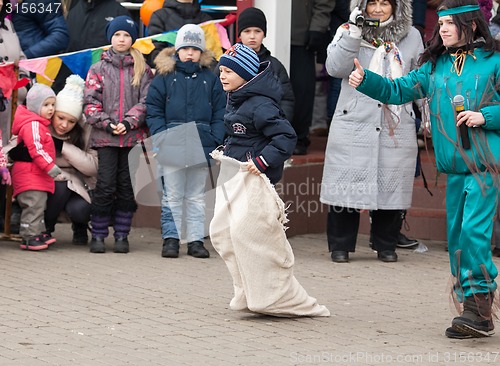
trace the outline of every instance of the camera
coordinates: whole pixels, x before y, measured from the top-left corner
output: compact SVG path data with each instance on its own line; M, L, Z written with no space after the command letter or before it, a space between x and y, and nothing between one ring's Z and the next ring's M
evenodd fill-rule
M380 25L380 19L374 18L366 18L362 15L361 14L356 17L356 26L360 27L360 28L364 26L373 27L379 27Z

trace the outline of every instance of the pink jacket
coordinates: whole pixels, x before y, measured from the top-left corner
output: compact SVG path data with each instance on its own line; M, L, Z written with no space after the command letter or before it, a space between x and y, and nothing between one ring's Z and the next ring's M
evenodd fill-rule
M24 106L19 106L16 111L12 128L12 134L18 136L17 141L19 145L22 141L27 147L30 155L33 161L29 162L16 161L13 166L12 171L13 195L16 196L24 191L31 190L45 191L50 193L54 193L54 179L48 175L48 171L55 165L55 159L56 155L55 146L49 129L50 121L30 111Z

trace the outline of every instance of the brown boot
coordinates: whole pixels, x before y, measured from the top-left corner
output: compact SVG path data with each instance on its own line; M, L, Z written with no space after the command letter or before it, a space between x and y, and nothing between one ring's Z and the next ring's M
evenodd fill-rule
M487 337L494 334L494 326L492 318L493 293L478 293L474 295L466 298L464 302L464 310L461 316L454 318L452 322L452 327L459 332L470 335L477 338Z

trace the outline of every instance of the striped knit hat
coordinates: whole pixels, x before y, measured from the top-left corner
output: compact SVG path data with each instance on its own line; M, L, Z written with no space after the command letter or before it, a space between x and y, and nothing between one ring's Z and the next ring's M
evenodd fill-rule
M237 43L227 50L220 59L219 65L227 67L236 73L246 81L250 80L258 74L260 62L258 57L254 50L240 43Z

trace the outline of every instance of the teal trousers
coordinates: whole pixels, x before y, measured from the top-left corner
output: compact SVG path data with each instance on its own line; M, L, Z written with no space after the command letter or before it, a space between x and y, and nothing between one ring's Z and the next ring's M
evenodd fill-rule
M495 279L499 273L492 260L491 247L491 241L498 197L498 192L489 173L480 174L449 174L447 178L446 206L447 212L447 233L451 272L457 280L454 290L460 302L476 293L484 293L496 291L496 284Z

